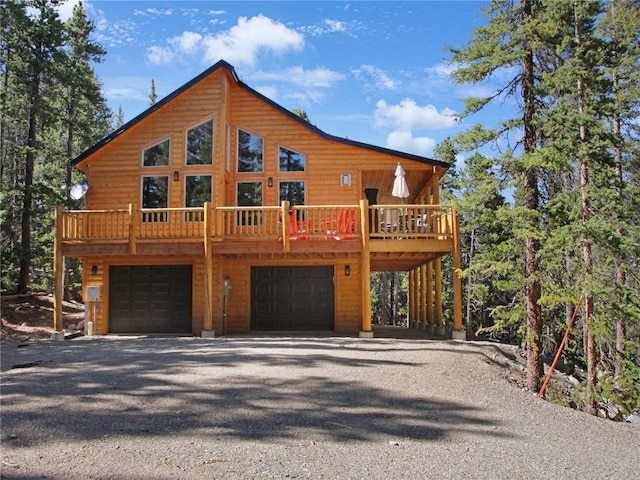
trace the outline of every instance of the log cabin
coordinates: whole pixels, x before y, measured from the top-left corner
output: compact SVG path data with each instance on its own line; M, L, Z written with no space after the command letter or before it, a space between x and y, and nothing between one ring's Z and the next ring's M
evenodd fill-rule
M448 168L448 163L330 135L274 102L241 81L230 63L220 61L94 145L71 162L84 174L84 206L80 211L57 208L54 253L55 298L54 325L56 332L62 332L63 257L83 260L83 300L87 303L93 334L187 334L209 336L255 332L330 332L372 337L370 274L376 271L409 272L409 327L444 333L441 258L452 254L453 276L453 336L462 334L459 240L456 212L439 206L439 180ZM406 199L392 196L399 165L407 186Z

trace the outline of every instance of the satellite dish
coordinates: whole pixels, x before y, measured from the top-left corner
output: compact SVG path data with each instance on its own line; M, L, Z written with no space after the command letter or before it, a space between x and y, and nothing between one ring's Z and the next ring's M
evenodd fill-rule
M87 180L83 179L72 186L70 190L69 195L73 200L78 200L84 197L87 192L89 188L89 184Z

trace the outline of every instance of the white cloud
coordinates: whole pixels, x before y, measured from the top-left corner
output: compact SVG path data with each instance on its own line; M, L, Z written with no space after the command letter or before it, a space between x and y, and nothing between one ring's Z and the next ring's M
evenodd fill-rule
M381 69L372 65L362 65L358 68L351 71L356 78L366 81L372 80L374 88L380 90L395 90L400 83L390 77Z
M325 97L325 94L321 91L317 89L305 89L294 92L288 92L286 96L287 99L296 103L296 108L303 107L309 107L313 104L320 104Z
M185 31L180 35L172 38L167 41L172 46L178 51L182 53L189 54L193 54L197 49L203 37L201 34L193 32Z
M448 108L438 111L436 107L432 105L419 106L412 99L404 99L399 104L393 105L389 105L383 100L379 100L376 105L376 109L374 113L374 124L378 127L385 127L390 126L398 130L405 131L411 131L416 129L431 130L446 128L456 125L458 119L456 112Z
M148 100L149 97L147 93L146 95L139 90L131 87L121 86L115 86L106 89L105 94L109 99L114 100ZM149 93L150 91L150 84L149 86Z
M80 3L80 0L70 0L57 6L56 9L58 12L60 18L63 22L69 19L72 15L73 9L76 5ZM86 11L88 2L84 2L83 5Z
M429 78L440 78L449 79L451 73L457 69L461 65L455 63L451 63L445 64L446 63L441 63L432 67L428 67L424 69L424 70Z
M163 65L171 63L174 59L176 55L173 49L163 47L153 46L147 49L147 57L150 62L156 65Z
M321 87L325 88L333 86L337 82L345 78L344 74L321 67L309 70L305 70L303 66L296 66L285 69L272 72L259 71L249 75L249 78L260 81L273 81L273 80L290 83L304 87Z
M213 36L205 37L202 42L205 49L204 62L211 63L224 58L231 63L254 65L259 52L263 50L270 50L280 54L290 50L301 50L304 45L304 36L282 24L262 15L258 15L251 18L240 17L237 24L226 31Z
M404 131L396 130L387 135L386 145L388 148L424 156L431 156L437 143L435 139L428 137L414 137L410 131Z
M341 33L353 37L355 32L364 28L361 22L355 21L347 22L331 19L325 19L320 23L321 24L303 27L300 30L312 36L317 36L335 33Z
M197 33L185 31L181 35L168 39L168 47L154 46L148 49L148 58L151 63L164 62L169 56L169 52L173 53L174 58L181 55L200 55L203 63L214 63L221 59L225 60L233 64L244 65L255 65L259 52L267 50L277 53L301 50L305 44L303 35L261 14L250 18L240 17L236 25L225 31L212 35L203 36Z
M148 8L144 10L140 10L136 9L133 14L137 16L169 16L173 14L172 9L163 10L155 8Z

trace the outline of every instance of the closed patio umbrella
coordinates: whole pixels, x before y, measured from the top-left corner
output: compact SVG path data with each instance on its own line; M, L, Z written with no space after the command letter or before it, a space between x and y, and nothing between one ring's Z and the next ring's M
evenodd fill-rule
M405 177L405 172L403 168L399 162L395 171L395 178L393 187L392 194L395 197L401 198L403 203L405 198L409 197L410 193Z

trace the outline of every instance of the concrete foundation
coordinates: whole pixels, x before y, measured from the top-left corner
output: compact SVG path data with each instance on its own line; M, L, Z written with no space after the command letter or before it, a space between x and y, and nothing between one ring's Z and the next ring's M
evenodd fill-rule
M60 341L64 340L64 332L53 332L51 336L51 340L56 341Z
M213 330L208 331L206 330L202 330L201 333L201 338L215 338L215 331Z
M359 337L362 338L374 338L374 332L372 331L360 331L359 333Z
M464 330L455 330L453 331L452 332L452 339L455 340L466 340L466 331Z

